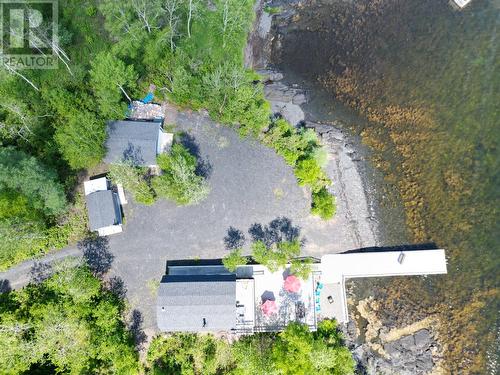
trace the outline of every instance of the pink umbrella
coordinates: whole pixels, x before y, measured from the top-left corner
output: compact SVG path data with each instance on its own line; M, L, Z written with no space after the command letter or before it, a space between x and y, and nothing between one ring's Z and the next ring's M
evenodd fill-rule
M261 306L262 311L264 315L268 316L278 311L278 309L275 301L273 300L266 300Z
M292 275L289 275L285 280L284 287L286 291L295 293L299 291L301 287L301 285L300 281L296 276Z

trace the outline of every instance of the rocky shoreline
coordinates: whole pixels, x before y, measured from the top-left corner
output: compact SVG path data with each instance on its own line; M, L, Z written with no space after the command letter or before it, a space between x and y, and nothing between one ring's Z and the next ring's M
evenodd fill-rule
M441 367L442 357L442 349L439 345L433 329L437 322L429 317L404 327L390 329L384 325L377 316L378 305L374 299L370 297L356 303L350 298L350 322L341 328L349 348L358 364L358 373L370 375L380 374L397 375L411 375L440 374L444 373Z
M333 182L332 192L337 196L338 214L346 224L346 231L350 233L357 248L381 246L381 239L375 206L370 200L370 186L361 172L367 161L363 153L359 151L342 126L336 126L335 122L326 124L310 121L303 108L308 100L308 95L299 85L287 82L285 75L270 64L273 55L279 55L280 40L296 13L295 7L301 1L291 0L268 1L259 0L255 8L257 17L245 51L245 65L260 73L265 86L265 94L274 113L278 113L293 125L304 125L315 130L329 153L329 163L326 171ZM441 372L439 368L439 347L431 329L431 322L418 322L410 326L391 331L376 318L376 305L370 298L353 304L350 308L351 322L341 328L346 338L346 342L358 364L358 374L437 374ZM265 6L276 8L276 14L272 15L265 11ZM366 322L365 327L359 322Z
M315 130L328 153L329 162L326 171L333 183L331 188L332 192L337 198L337 211L336 218L342 228L349 228L341 238L340 250L344 251L369 247L380 246L378 223L375 213L375 209L369 199L368 186L364 177L360 172L361 166L365 161L365 157L358 151L349 135L339 126L310 121L302 107L308 100L308 93L296 84L286 82L284 74L271 66L271 56L276 45L273 41L277 33L276 24L276 19L288 19L293 16L293 11L283 8L279 15L272 16L263 10L266 2L262 0L255 6L257 17L245 53L245 62L246 66L255 70L261 75L266 99L270 102L273 113L278 113L293 125L301 125Z

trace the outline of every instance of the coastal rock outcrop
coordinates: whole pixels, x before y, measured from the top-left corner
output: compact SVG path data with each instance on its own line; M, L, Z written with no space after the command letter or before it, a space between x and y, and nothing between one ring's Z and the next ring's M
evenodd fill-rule
M390 375L426 375L432 373L440 364L441 357L439 345L433 333L432 328L434 321L429 317L406 326L389 330L376 316L377 304L371 297L357 303L350 322L341 327L347 344L358 364L358 372L367 375L385 374Z
M278 113L290 123L293 125L297 125L305 119L304 113L300 106L302 104L306 102L306 95L301 89L290 87L280 82L269 81L271 82L265 85L264 90L266 98L271 104L271 109L274 113ZM276 78L280 76L274 72L269 75Z
M428 374L433 370L435 363L433 357L433 353L435 349L436 343L428 330L424 329L412 335L405 336L395 341L384 344L383 348L385 356L374 353L368 344L355 344L347 340L354 357L358 363L358 370L362 373L368 375L384 374L389 375L424 375ZM418 339L420 347L416 343ZM423 336L425 338L422 342Z

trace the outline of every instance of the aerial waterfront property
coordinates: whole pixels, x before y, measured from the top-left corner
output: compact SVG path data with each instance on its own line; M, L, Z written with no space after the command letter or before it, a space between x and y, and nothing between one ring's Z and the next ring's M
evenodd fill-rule
M239 266L234 272L229 272L218 260L198 261L177 261L167 262L167 274L163 277L159 287L156 311L158 328L162 331L171 332L220 332L245 333L282 331L290 322L298 322L307 326L314 331L321 319L335 319L342 324L348 322L347 299L345 289L345 280L349 278L443 274L448 273L444 249L433 250L389 251L328 254L313 263L312 270L306 279L300 279L292 274L289 267L272 272L261 264L251 264Z
M309 0L0 0L0 251L0 374L10 375L68 373L149 375L168 374L215 375L500 374L498 346L499 264L499 135L498 116L499 88L498 42L499 0ZM33 62L45 56L58 64L15 66L21 55Z

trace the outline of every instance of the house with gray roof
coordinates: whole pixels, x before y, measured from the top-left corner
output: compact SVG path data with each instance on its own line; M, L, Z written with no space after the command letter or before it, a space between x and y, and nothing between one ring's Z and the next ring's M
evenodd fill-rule
M235 274L213 275L167 275L163 278L158 291L157 316L158 328L163 331L173 332L230 331L236 329L236 278Z
M119 197L117 193L109 189L109 181L104 177L95 179L84 182L85 197L88 213L89 227L90 231L96 231L100 236L104 236L117 233L122 232L122 215Z
M110 121L107 125L107 134L106 145L107 153L104 160L108 163L115 163L128 162L136 166L147 167L154 167L157 165L156 158L160 153L167 152L173 140L173 134L169 133L163 131L161 120L151 121L119 120L121 121Z

